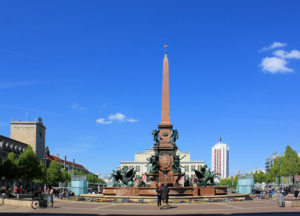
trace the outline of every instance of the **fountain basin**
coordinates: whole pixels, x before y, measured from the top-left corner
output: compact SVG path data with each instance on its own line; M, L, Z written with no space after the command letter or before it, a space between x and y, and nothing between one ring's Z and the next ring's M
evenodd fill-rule
M227 193L227 187L223 186L210 186L208 187L169 187L170 191L169 195L172 196L209 196L222 195L226 195ZM156 187L107 187L103 188L103 195L122 196L155 196L157 195L156 191Z

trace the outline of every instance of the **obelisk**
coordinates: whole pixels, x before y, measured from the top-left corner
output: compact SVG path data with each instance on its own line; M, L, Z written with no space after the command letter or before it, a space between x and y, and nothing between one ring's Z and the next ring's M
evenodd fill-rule
M160 125L168 125L172 124L170 122L169 101L169 64L167 56L167 45L165 45L165 53L163 61L163 76L162 95L162 108L161 121Z
M151 157L158 162L158 171L148 174L152 182L151 185L152 187L156 187L157 183L161 183L166 184L170 186L178 186L178 181L184 174L176 172L176 174L173 169L178 170L173 167L175 157L177 158L176 151L177 151L176 138L175 138L177 131L172 131L173 126L170 122L169 99L169 64L166 51L167 45L165 45L165 52L163 62L163 70L162 93L162 106L161 121L158 126L159 132L159 143L156 141L153 148L155 155ZM156 140L156 138L153 139Z
M171 143L171 130L173 126L170 122L169 100L169 64L167 56L167 45L165 45L165 52L163 62L163 73L162 94L162 105L161 122L158 126L158 127L160 131L160 143L159 148L162 149L166 148L169 149L174 147Z

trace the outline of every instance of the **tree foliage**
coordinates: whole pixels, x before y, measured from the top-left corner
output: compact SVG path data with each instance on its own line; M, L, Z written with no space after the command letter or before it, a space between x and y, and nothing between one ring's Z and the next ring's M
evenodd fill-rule
M42 163L36 154L35 154L30 146L28 146L28 147L20 156L17 163L18 168L20 177L26 180L30 180L37 179L41 178L43 175L43 165Z
M47 175L47 184L50 186L58 186L58 183L63 181L63 175L62 173L60 164L56 161L52 161L50 164L49 168L48 168L46 173Z
M74 171L74 175L87 175L85 174L80 170L81 171L75 170Z
M219 183L219 185L227 186L228 188L235 189L237 188L238 180L238 175L234 176L232 176L228 178L221 179Z
M290 176L294 177L296 175L300 173L300 160L296 151L295 151L288 145L284 154L283 159L281 166L280 173L283 176ZM293 180L294 182L294 179Z
M276 179L274 175L273 176L272 172L268 172L266 173L265 174L265 181L263 182L267 183L271 183L276 181Z
M271 168L270 170L270 174L273 179L273 180L277 180L277 183L280 183L281 177L282 176L291 176L293 179L293 184L294 182L294 176L300 174L300 159L296 151L293 150L290 146L286 146L286 149L284 155L278 157L274 160L274 164Z
M8 154L8 156L3 162L2 169L3 167L3 175L6 179L11 180L18 178L19 174L18 164L18 160L16 156L13 152L12 152Z
M271 176L275 179L275 182L277 179L277 183L280 183L281 171L282 163L284 158L282 157L284 156L280 156L276 158L275 157L274 163L272 167L270 169Z
M97 175L89 174L88 175L88 182L91 183L107 183L102 179L97 177Z
M67 171L69 170L63 169L62 172L62 182L70 182L71 180L71 176L69 172Z
M261 171L255 171L254 176L254 182L256 183L260 183L265 182L265 173L264 172L260 170Z

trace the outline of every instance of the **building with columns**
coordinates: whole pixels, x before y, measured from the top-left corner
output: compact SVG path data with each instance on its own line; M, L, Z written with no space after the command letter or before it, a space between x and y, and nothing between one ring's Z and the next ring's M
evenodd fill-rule
M146 174L144 173L149 173L150 169L151 169L151 165L149 165L147 159L154 155L154 150L152 149L148 149L144 152L139 153L135 153L135 160L133 161L121 161L120 166L121 170L124 166L128 166L131 170L131 168L135 168L136 172L136 176L142 176ZM176 153L182 160L180 162L182 168L181 168L185 175L183 180L187 179L188 177L191 178L195 177L195 173L194 170L200 170L201 167L204 166L204 161L190 161L190 153L182 152L179 150L177 150ZM150 183L150 179L145 179L146 183Z
M212 147L212 171L213 171L220 174L220 179L227 178L229 177L229 148L226 144L221 142L221 136L219 139L219 142Z

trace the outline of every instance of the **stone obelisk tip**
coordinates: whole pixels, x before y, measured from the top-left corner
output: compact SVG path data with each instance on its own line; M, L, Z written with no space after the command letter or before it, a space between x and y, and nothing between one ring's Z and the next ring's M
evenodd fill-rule
M165 56L167 53L167 47L169 46L165 45L164 44L165 52Z
M165 45L165 56L163 62L163 79L162 98L162 109L161 124L168 125L170 124L169 104L169 65L167 55L167 45Z

